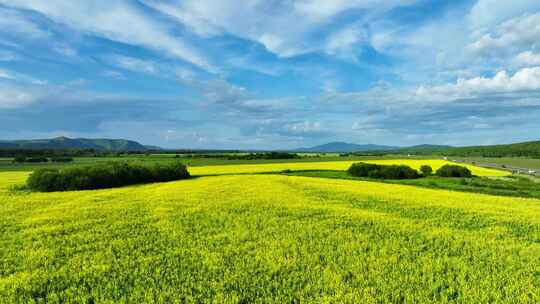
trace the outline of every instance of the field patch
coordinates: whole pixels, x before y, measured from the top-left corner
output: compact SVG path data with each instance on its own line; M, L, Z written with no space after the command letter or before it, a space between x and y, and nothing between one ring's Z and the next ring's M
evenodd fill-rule
M79 302L213 302L228 303L249 302L347 302L351 303L402 302L538 302L540 298L540 264L540 200L535 200L446 191L380 183L277 175L229 175L201 177L182 181L81 192L13 194L0 189L0 297L5 303L74 301ZM23 176L0 173L0 184L5 184L6 177L15 182Z
M278 172L286 170L346 170L354 163L359 161L333 161L331 162L303 162L281 163L270 164L236 165L203 166L197 167L189 167L190 173L194 175L210 175L233 174L258 173L265 173ZM412 160L405 159L401 160L362 160L362 162L386 165L406 165L418 170L423 165L430 165L434 171L446 164L452 164L454 163L442 160ZM478 167L470 165L463 165L470 169L474 175L481 176L506 176L510 174L509 172Z

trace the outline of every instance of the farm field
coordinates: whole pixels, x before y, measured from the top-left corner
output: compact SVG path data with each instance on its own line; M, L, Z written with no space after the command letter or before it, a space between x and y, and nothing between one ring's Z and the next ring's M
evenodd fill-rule
M298 176L317 177L335 179L358 180L397 184L409 185L434 189L441 189L466 192L478 193L516 197L523 197L540 199L540 179L529 176L520 175L498 176L488 176L468 178L449 178L433 176L416 179L393 180L389 179L374 179L350 176L346 171L328 170L308 170L304 171L294 171L281 173L291 176Z
M540 8L540 0L394 1L370 0L118 0L114 1L49 0L0 0L0 304L267 304L411 304L440 303L457 304L540 303Z
M540 200L426 189L412 186L345 180L266 174L248 174L243 166L191 167L200 171L193 174L229 174L214 176L202 176L187 180L103 190L48 193L32 193L12 191L11 186L24 183L29 172L0 172L0 297L7 303L36 302L58 303L68 301L84 303L131 302L218 302L222 303L281 302L405 302L504 302L509 300L534 303L540 300L540 263ZM247 166L257 172L265 172L269 167L283 169L280 164ZM337 168L346 164L328 162L318 164L320 168ZM489 169L475 174L507 174Z
M271 164L234 165L209 166L191 167L190 172L194 175L211 175L234 174L259 173L263 173L280 172L286 170L347 170L350 165L358 161L328 161L326 162L295 162ZM435 170L446 164L451 164L451 162L440 160L416 160L404 159L382 160L370 160L366 159L361 162L381 164L383 165L398 164L407 165L417 170L423 165L429 165ZM470 165L463 165L470 169L474 175L481 176L505 176L510 174L509 172L478 167Z
M503 158L495 158L475 157L466 158L467 161L473 161L485 163L490 163L502 165L507 165L515 167L524 168L536 169L540 170L540 159L528 158L520 158L516 157L510 158L511 157ZM461 157L457 159L462 159Z
M245 164L262 164L285 163L296 162L294 163L313 162L349 161L401 159L404 155L368 156L353 156L341 157L331 153L321 154L303 153L302 158L294 159L267 159L245 160L239 160L216 157L190 157L180 154L177 159L174 154L128 155L104 157L75 157L73 162L67 163L13 163L11 158L0 158L0 171L29 171L41 168L55 168L69 166L77 166L92 165L97 163L115 161L133 162L154 163L158 162L179 161L190 166L236 165ZM429 157L423 156L419 156L420 159L429 159ZM244 153L235 153L238 154L246 154Z

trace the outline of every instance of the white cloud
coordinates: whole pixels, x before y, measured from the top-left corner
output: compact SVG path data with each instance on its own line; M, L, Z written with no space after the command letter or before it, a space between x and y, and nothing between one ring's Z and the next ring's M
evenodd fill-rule
M254 99L242 100L237 102L237 106L249 111L264 111L264 112L281 110L287 108L292 99L288 98L281 98L277 99Z
M16 79L14 78L16 77L9 72L5 70L1 69L0 70L0 78L8 79L12 80Z
M49 36L48 32L40 28L30 20L21 14L13 10L5 9L0 7L0 32L11 34L22 34L29 38L43 38Z
M422 23L412 25L389 19L379 20L369 25L370 34L369 39L371 46L379 52L391 58L395 65L383 72L390 73L392 78L399 78L408 83L431 82L448 81L456 76L455 71L473 70L475 75L479 74L476 61L463 46L471 42L467 24L463 22L463 15L467 13L461 6L451 8L436 18L429 19Z
M496 54L500 52L519 51L519 50L540 48L539 42L540 40L540 13L520 16L510 19L497 26L495 30L484 35L469 46L469 48L478 53L483 54Z
M423 85L415 87L408 86L404 87L375 87L366 91L354 92L332 93L326 95L321 98L321 102L329 105L331 110L337 110L341 106L345 107L344 113L354 113L355 109L362 112L366 110L370 111L376 109L377 113L369 113L370 120L357 120L358 126L371 125L372 119L382 120L389 115L403 115L409 112L419 114L428 107L442 107L446 104L454 103L460 100L472 98L485 101L485 106L499 97L510 97L508 101L517 106L537 106L540 94L540 67L523 68L512 74L502 70L491 77L461 78L455 81L437 85Z
M461 98L472 97L490 94L494 94L513 93L540 90L540 67L535 67L531 68L524 68L518 71L514 75L510 75L505 71L501 71L491 78L487 77L477 77L469 79L458 79L456 83L430 87L420 87L416 92L417 98L439 100L453 100Z
M313 34L319 31L337 15L351 9L360 9L369 10L371 15L402 5L408 5L415 2L415 0L406 1L402 0L385 1L375 0L351 0L317 1L312 0L278 1L253 0L246 3L233 0L214 1L210 0L165 1L161 0L146 0L145 3L185 24L196 33L202 36L212 36L227 33L262 44L269 51L281 57L291 57L319 50L324 50L326 46L326 40L313 38ZM335 51L345 45L349 45L351 40L356 40L354 32L344 32L328 49Z
M78 56L78 51L74 48L70 46L63 44L57 44L57 45L53 47L54 51L55 51L60 54L69 57L74 57Z
M355 49L355 45L361 42L366 42L368 38L367 33L362 29L355 26L351 26L340 30L330 35L326 44L325 48L325 52L331 55L336 55L353 61L357 61L357 54L358 50Z
M99 0L95 1L74 1L52 0L45 1L37 0L0 0L0 4L17 8L33 10L43 14L57 22L65 24L77 30L127 44L137 45L166 52L168 54L186 61L206 70L213 70L212 66L199 54L178 37L174 36L165 25L152 19L135 7L124 0L112 1Z
M37 79L31 76L24 74L8 70L2 69L0 69L0 79L8 80L11 81L19 83L23 83L35 85L41 85L46 83L47 82L40 79Z
M525 66L536 66L540 65L540 53L534 53L530 51L526 51L521 53L516 56L515 61L518 65Z
M373 9L384 10L398 6L405 6L417 2L413 0L344 0L323 1L317 0L298 0L294 2L294 9L301 14L311 19L319 21L324 20L342 12L352 9Z
M238 69L246 70L251 71L270 76L278 76L282 72L280 67L275 65L270 64L263 62L257 62L251 58L244 56L237 57L232 57L227 60L227 64L231 67Z
M246 88L233 85L224 80L219 79L198 83L200 89L208 101L216 103L227 104L234 104L242 100L248 99L252 95Z
M6 86L0 85L0 109L6 109L17 108L22 107L31 103L38 99L38 95L34 92L25 88L20 88L12 86Z
M158 65L154 61L141 59L132 57L117 55L110 55L106 57L106 61L112 64L122 68L126 70L138 73L157 74L159 70Z
M515 16L540 9L540 3L536 0L514 0L510 1L492 0L478 0L472 8L467 18L470 24L476 29L489 28L506 20Z
M305 135L322 133L323 132L327 130L322 126L321 122L316 121L312 121L306 120L307 121L303 121L287 124L284 127L284 131L289 133L293 135Z

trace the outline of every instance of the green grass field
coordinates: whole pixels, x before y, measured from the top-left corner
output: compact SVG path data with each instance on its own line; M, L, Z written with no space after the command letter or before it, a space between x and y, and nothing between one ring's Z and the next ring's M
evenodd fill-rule
M458 178L443 178L435 176L426 178L399 180L375 180L371 179L354 177L349 175L345 171L327 170L306 170L304 171L295 171L285 174L291 176L301 176L353 180L360 180L398 184L416 186L427 188L451 190L467 192L519 197L535 198L540 199L540 179L524 176L492 177Z
M364 181L270 174L234 174L234 166L198 167L201 176L188 180L103 190L54 193L32 193L11 190L12 186L23 184L29 172L0 172L0 297L2 303L182 303L203 302L226 303L299 303L423 303L428 302L501 303L506 302L537 303L540 299L540 200L479 194ZM222 167L230 167L226 175L210 176L224 172ZM288 167L292 165L280 164L275 167Z

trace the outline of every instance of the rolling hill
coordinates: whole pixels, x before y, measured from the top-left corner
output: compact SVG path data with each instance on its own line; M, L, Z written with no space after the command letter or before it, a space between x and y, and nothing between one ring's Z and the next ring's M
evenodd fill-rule
M525 142L509 144L478 146L456 147L442 146L426 145L399 149L399 152L406 153L428 155L433 154L453 156L466 156L489 157L540 157L540 141L528 141L530 142Z
M109 151L146 151L148 148L135 141L120 139L99 139L77 138L74 139L62 136L50 139L17 140L13 141L0 141L0 148L5 149L13 149L44 150L49 149L53 150L60 149L91 149Z
M334 152L350 152L373 151L382 151L395 150L400 148L398 147L381 145L369 144L354 144L342 142L333 142L321 145L312 147L295 149L294 152L323 152L327 153Z
M529 157L540 158L540 141L531 141L509 144L490 145L480 146L469 146L457 147L445 145L436 145L426 144L407 147L402 147L368 144L363 145L359 144L354 144L342 142L334 142L308 148L301 148L293 150L295 152L339 152L343 153L362 152L374 152L407 154L428 155L464 156L487 157Z

